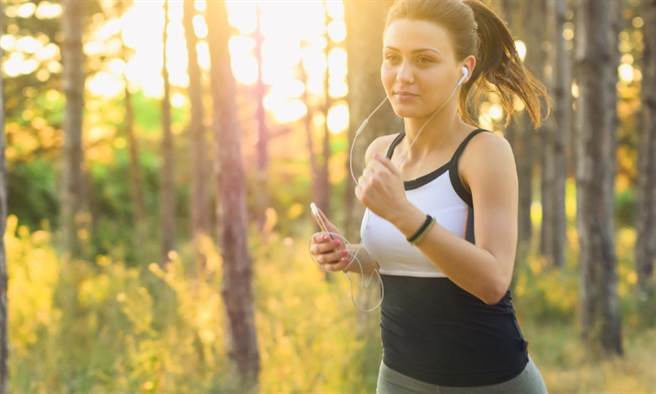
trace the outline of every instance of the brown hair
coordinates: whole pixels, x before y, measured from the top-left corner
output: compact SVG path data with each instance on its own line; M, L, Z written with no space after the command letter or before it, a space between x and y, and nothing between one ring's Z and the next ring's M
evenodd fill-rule
M458 62L471 54L477 58L477 64L469 80L463 85L459 99L459 109L464 121L475 125L477 121L477 108L482 95L490 84L496 87L501 99L501 104L505 113L505 126L511 121L514 110L513 99L516 95L525 105L534 127L539 127L542 121L540 97L544 97L548 116L551 106L551 100L544 85L524 66L516 50L512 36L504 21L490 8L478 0L396 0L388 12L385 28L393 21L399 19L423 20L436 23L446 28L450 35ZM468 105L469 94L473 90L473 105Z

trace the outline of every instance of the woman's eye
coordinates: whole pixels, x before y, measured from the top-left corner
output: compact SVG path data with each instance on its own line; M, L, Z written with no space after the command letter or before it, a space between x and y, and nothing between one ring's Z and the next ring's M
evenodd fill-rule
M422 63L429 63L433 60L432 59L424 57L420 58L419 57L419 62Z

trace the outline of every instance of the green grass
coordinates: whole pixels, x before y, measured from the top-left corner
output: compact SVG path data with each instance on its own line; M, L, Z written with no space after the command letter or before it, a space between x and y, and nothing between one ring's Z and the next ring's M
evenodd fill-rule
M621 357L600 360L589 353L581 342L578 328L573 324L537 324L526 320L522 325L523 331L529 341L529 353L541 371L550 393L654 393L656 389L656 374L653 369L656 364L656 328L624 332L624 346L625 354Z

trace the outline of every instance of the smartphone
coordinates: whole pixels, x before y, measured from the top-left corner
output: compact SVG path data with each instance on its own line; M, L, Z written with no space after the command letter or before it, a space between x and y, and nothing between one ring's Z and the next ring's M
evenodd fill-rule
M323 231L328 233L331 239L335 239L332 235L332 233L328 232L328 229L319 212L319 209L314 202L311 202L310 207L312 213L315 219L315 220L321 229Z

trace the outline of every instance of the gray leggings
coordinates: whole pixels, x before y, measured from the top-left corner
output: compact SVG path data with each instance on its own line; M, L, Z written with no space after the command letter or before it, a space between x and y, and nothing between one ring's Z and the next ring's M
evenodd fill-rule
M435 385L421 381L400 373L387 367L381 359L378 378L376 394L429 394L475 394L492 393L499 394L503 393L512 394L516 393L527 394L547 394L547 389L539 370L532 360L529 355L529 361L524 370L517 376L507 381L496 384L482 386L468 387L456 387Z

